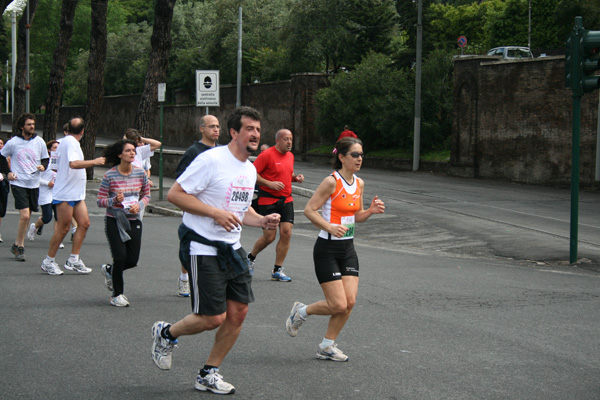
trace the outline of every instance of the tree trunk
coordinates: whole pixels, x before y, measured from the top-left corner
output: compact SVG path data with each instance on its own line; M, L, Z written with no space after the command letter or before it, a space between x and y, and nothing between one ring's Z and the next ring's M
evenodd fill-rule
M26 42L27 32L30 28L27 24L27 7L18 22L17 33L17 61L15 77L14 100L14 111L13 120L16 120L20 114L26 111L26 91L28 90L26 87L27 83L27 53ZM38 0L29 0L29 26L33 21Z
M144 88L135 118L134 126L145 137L156 137L156 116L158 108L158 92L157 94L158 83L164 83L166 80L166 76L171 45L171 38L170 34L172 22L173 10L176 0L157 0L155 8L155 18L151 43L152 48Z
M96 134L100 118L102 106L104 90L104 72L107 50L107 16L108 0L95 0L92 4L92 18L90 51L88 65L88 74L87 97L85 112L85 133L82 138L81 145L85 159L91 159L95 158L95 150ZM93 179L93 167L86 169L87 179Z
M61 11L60 29L57 46L54 52L53 63L50 73L46 103L46 112L44 118L44 127L43 136L45 141L56 139L56 135L63 90L67 60L73 29L73 20L78 0L63 0Z

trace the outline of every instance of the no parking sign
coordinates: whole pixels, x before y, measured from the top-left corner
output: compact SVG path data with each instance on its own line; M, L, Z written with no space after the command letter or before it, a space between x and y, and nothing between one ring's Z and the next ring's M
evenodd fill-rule
M457 40L458 44L459 47L464 48L467 44L467 38L464 36L459 36Z

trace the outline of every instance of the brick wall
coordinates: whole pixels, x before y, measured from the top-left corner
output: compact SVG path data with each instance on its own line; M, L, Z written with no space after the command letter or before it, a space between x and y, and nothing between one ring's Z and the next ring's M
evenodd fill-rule
M565 88L564 56L510 61L480 56L476 57L457 58L454 64L454 114L451 156L449 172L457 175L508 180L516 182L536 184L568 184L571 180L572 92ZM587 184L594 182L596 137L598 106L598 92L584 95L581 102L580 167L580 181Z

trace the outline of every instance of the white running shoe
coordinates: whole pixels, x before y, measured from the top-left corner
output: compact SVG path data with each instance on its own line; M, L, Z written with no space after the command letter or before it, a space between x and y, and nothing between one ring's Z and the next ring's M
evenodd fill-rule
M178 295L182 297L189 297L190 295L190 291L189 280L183 280L179 277L178 288Z
M0 235L0 243L3 243L3 240L1 234Z
M104 264L100 267L104 275L104 279L105 285L108 290L112 292L113 290L113 282L112 277L109 271L107 270L109 269L111 265L109 264Z
M111 297L110 302L111 305L118 307L128 307L130 304L127 298L122 294L120 295L115 297Z
M46 258L45 258L41 264L41 268L42 270L50 275L61 275L64 273L56 262L50 261Z
M86 267L82 260L80 258L77 262L73 262L69 260L68 258L64 266L65 269L77 272L83 274L88 274L92 272L91 268Z
M172 365L172 352L177 343L177 340L173 341L166 339L161 336L162 329L172 324L162 321L158 321L153 324L152 331L153 343L151 352L153 361L157 367L163 370L169 370Z
M29 240L30 241L34 241L35 239L36 230L35 223L31 223L29 228L27 232L27 237Z
M292 308L289 316L286 322L286 331L290 336L295 337L297 334L299 328L305 320L299 313L299 309L306 305L300 302L295 302Z
M64 249L64 247L65 247L63 243L61 242L59 246L59 249Z
M319 346L316 354L319 359L336 361L340 362L344 362L348 360L348 356L345 355L342 351L338 349L336 343L323 349Z
M251 260L248 257L247 260L247 264L248 262L250 276L253 276L254 274L255 261Z
M209 391L216 394L231 394L235 393L235 387L227 382L223 381L222 376L218 373L219 369L213 367L205 377L201 377L200 373L198 373L195 388L200 391Z

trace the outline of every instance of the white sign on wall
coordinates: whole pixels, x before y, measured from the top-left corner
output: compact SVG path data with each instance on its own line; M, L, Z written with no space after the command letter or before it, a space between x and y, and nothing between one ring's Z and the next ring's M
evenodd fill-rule
M158 101L160 102L164 102L165 100L166 87L166 83L159 83L158 86Z
M219 84L219 70L196 70L196 104L199 108L201 106L212 107L220 107Z

